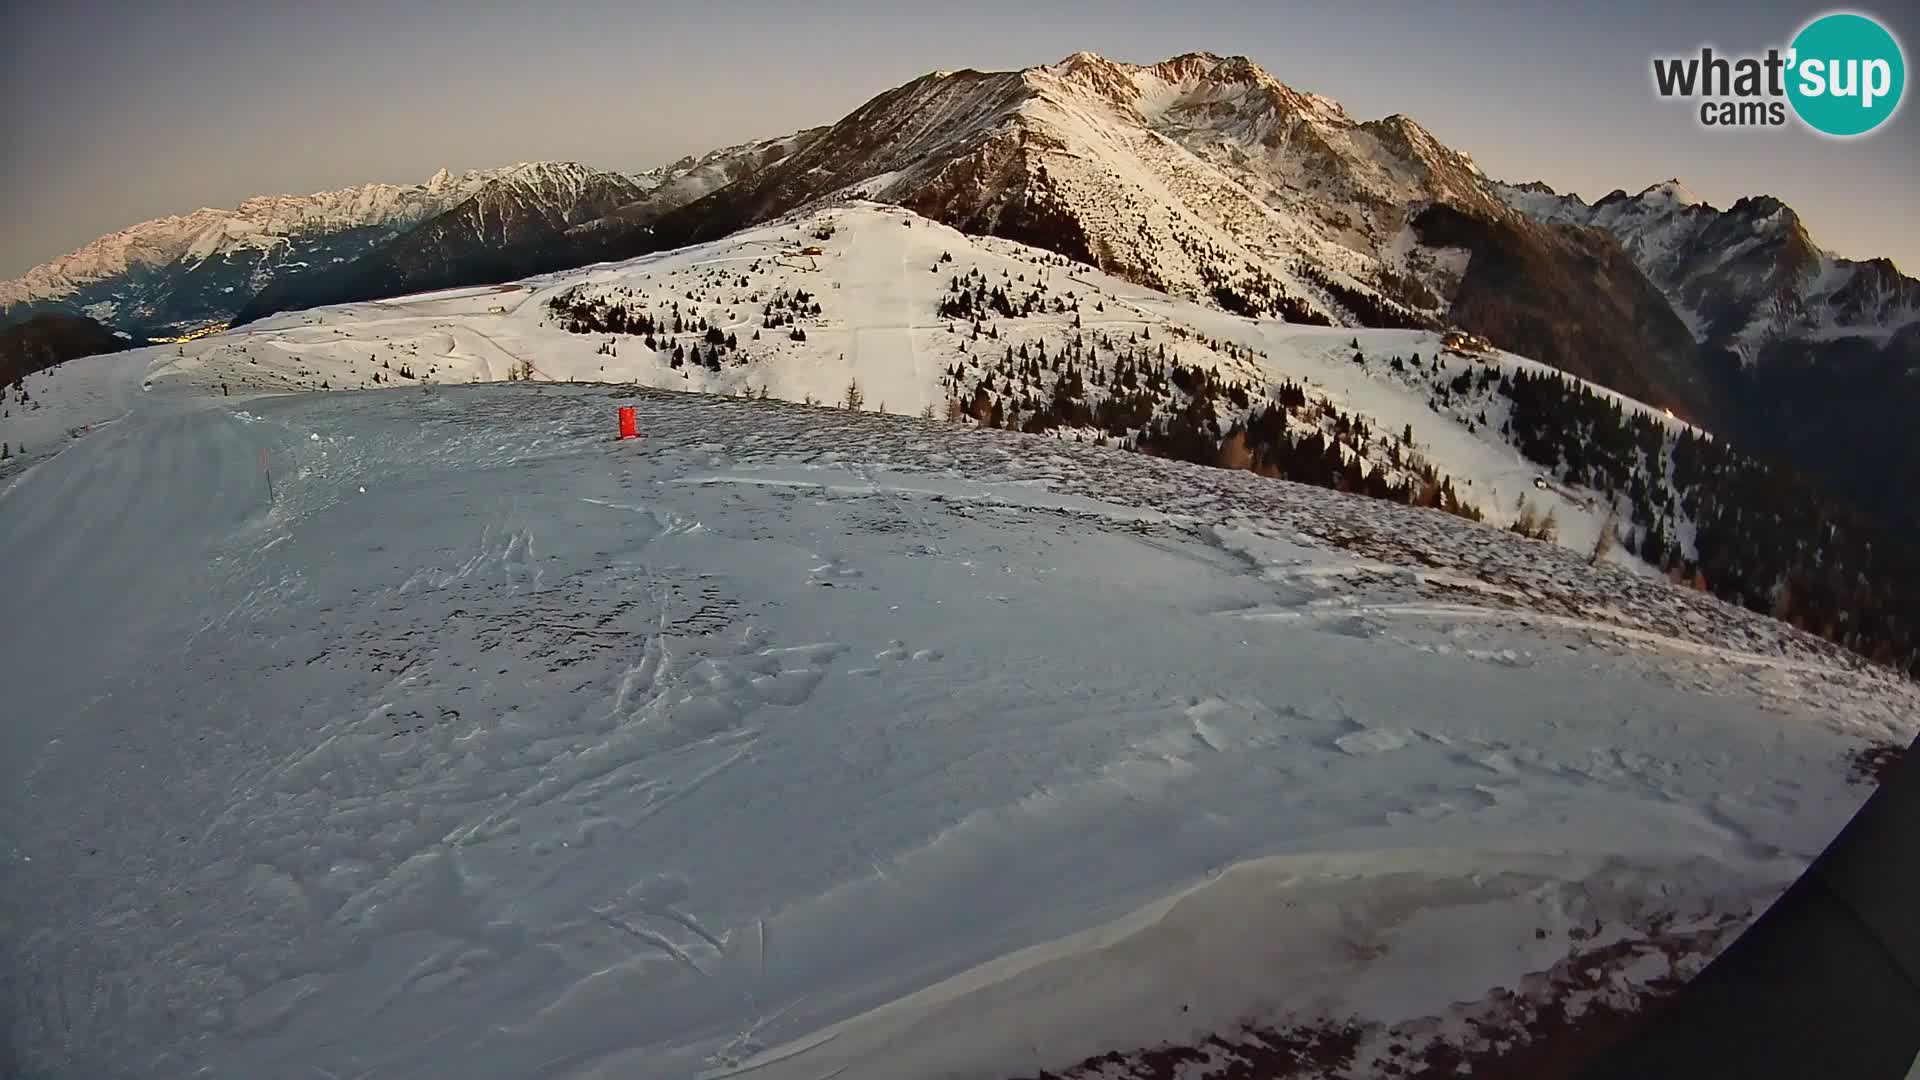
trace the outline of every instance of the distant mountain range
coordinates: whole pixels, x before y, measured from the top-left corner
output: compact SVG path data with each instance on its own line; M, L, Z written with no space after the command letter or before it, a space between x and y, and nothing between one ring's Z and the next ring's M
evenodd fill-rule
M463 200L511 168L452 175L444 170L422 185L373 184L303 196L262 196L248 199L232 210L206 209L144 222L102 237L15 280L0 283L0 312L10 322L47 309L86 314L135 336L168 336L229 319L253 294L278 277L303 270L347 263Z
M377 296L406 291L414 279L496 280L525 266L571 265L558 236L595 219L632 223L689 203L756 170L806 138L806 133L718 150L641 173L625 174L569 162L535 162L453 175L444 169L421 185L372 184L309 195L259 196L231 210L209 209L147 221L105 236L0 286L0 321L10 323L47 310L83 314L137 337L170 337L233 320L259 294L293 296L289 282L354 281Z
M569 264L568 230L646 198L648 188L635 178L574 163L525 164L478 187L466 198L344 264L278 276L233 314L309 306L302 298L338 291L345 298L371 298L436 288L451 282L505 280Z
M1058 63L1014 72L938 71L881 94L833 125L735 147L634 176L554 162L299 198L270 199L134 227L0 287L9 313L64 306L136 334L459 285L493 282L712 239L854 194L903 205L965 231L1022 240L1153 287L1240 313L1354 327L1461 327L1571 373L1673 409L1758 451L1785 457L1892 522L1920 529L1920 514L1894 492L1920 477L1920 451L1903 426L1920 400L1920 285L1884 260L1853 262L1822 253L1789 207L1763 196L1717 211L1672 182L1588 204L1537 184L1502 184L1404 115L1357 121L1332 99L1291 89L1245 58L1193 53L1142 66L1079 52Z
M1920 413L1920 281L1902 275L1889 260L1850 261L1820 250L1793 209L1769 196L1742 199L1726 210L1715 209L1671 179L1632 196L1618 190L1590 205L1539 184L1496 187L1502 200L1545 223L1602 230L1618 243L1688 326L1709 395L1694 406L1703 420L1751 450L1792 462L1856 503L1909 532L1920 531L1920 512L1904 491L1920 478L1920 441L1913 437L1913 417Z
M1775 342L1790 339L1831 339L1859 336L1882 342L1920 332L1920 283L1899 273L1889 260L1851 261L1819 250L1796 213L1777 199L1763 196L1742 199L1725 211L1713 208L1675 179L1648 188L1634 197L1617 190L1590 206L1575 196L1560 196L1544 184L1494 185L1495 192L1510 205L1546 223L1599 227L1609 232L1670 301L1701 343L1751 365Z

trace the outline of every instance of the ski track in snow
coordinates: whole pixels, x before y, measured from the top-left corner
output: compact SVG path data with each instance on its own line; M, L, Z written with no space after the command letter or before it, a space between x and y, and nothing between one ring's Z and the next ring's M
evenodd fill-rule
M220 401L164 392L21 477L0 505L6 715L0 751L0 922L10 1043L37 1076L503 1076L877 1075L926 1029L854 1018L923 991L939 1018L950 978L1117 920L1248 859L1399 851L1586 852L1712 864L1690 879L1756 904L1785 884L1862 801L1842 758L1865 738L1912 736L1914 688L1817 641L1689 592L1442 515L1089 446L787 405L596 387L504 386ZM1098 1027L1071 1040L983 1048L982 1073L1069 1064ZM1422 869L1439 896L1480 863L1463 854ZM645 440L610 442L615 401L637 404ZM1227 995L1184 1023L1232 1022L1257 1003Z
M876 254L859 262L855 278L832 299L868 307L867 317L850 319L857 327L850 336L850 372L872 372L862 394L875 410L892 401L894 411L911 412L938 381L922 361L916 342L916 306L908 282L915 280L907 263L906 230L887 215L849 215L847 224L856 234L848 239L855 249Z

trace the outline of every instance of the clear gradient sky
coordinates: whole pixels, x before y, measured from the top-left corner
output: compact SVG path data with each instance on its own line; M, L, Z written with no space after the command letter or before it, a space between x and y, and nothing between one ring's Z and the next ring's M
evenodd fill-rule
M454 170L562 158L613 168L642 168L722 145L834 121L879 92L936 68L1006 69L1053 61L1081 48L1142 63L1193 50L1248 55L1288 85L1336 97L1359 119L1405 112L1502 179L1539 179L1590 198L1676 176L1718 207L1752 193L1777 194L1800 212L1819 243L1848 257L1891 256L1909 275L1920 272L1920 108L1911 103L1867 140L1825 141L1798 128L1705 132L1688 104L1654 97L1649 58L1715 48L1747 53L1782 44L1823 6L1763 0L1747 3L1347 3L971 0L875 3L708 0L704 3L300 0L63 0L0 5L5 161L0 177L0 276L8 276L139 220L269 193L313 191L371 181L420 182L442 165ZM1909 1L1868 8L1901 38L1911 67L1920 44L1920 15Z

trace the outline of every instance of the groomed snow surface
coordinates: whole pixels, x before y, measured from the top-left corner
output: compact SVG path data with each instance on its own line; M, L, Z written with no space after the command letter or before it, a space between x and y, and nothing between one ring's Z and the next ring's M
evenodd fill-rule
M1596 941L1634 940L1672 923L1737 928L1797 873L1864 798L1845 761L1866 740L1912 735L1913 687L1758 617L1457 518L1108 449L892 417L612 387L523 385L211 399L164 381L140 393L152 355L135 352L64 369L134 411L18 477L0 501L5 725L0 730L0 904L9 1044L30 1076L1006 1077L1256 1023L1351 1021L1445 1034L1489 998ZM1670 969L1655 955L1608 976L1625 991ZM619 403L636 404L646 439L610 440Z

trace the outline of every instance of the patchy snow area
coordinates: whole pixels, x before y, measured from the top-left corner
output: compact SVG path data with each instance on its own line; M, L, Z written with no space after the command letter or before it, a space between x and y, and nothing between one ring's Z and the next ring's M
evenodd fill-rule
M487 370L489 344L565 376L593 374L593 342L541 324L536 302L487 319L483 295L294 316L253 333L69 364L49 377L92 389L48 408L66 419L133 411L17 477L1 498L0 973L9 1047L35 1076L640 1077L1007 1076L1247 1021L1463 1022L1477 999L1566 960L1593 925L1623 935L1649 918L1745 920L1795 875L1862 801L1846 758L1865 741L1911 737L1920 705L1911 685L1759 616L1448 515L1098 447L910 419L618 387L533 384L207 398L208 380L350 371L365 350L406 342L459 376ZM947 333L883 310L899 298L824 288L824 347L788 350L795 363L726 377L821 389ZM725 247L557 279L619 282L726 255ZM611 441L620 403L637 405L644 440ZM689 384L650 355L621 375Z
M1193 1068L1187 1075L1246 1075L1225 1070L1239 1055L1218 1034L1239 1030L1251 1020L1313 1017L1366 1018L1356 1070L1335 1075L1386 1076L1374 1063L1419 1060L1392 1048L1437 1039L1457 1043L1474 1013L1458 1004L1479 1001L1494 987L1514 987L1516 971L1545 972L1592 947L1597 933L1637 944L1650 938L1633 927L1653 913L1709 918L1751 906L1760 890L1707 859L1653 859L1429 850L1270 857L1236 864L1185 891L1103 926L1010 955L757 1058L740 1071L775 1077L1010 1076L1037 1060L1088 1062L1069 1076L1155 1076L1165 1072L1125 1069L1113 1056L1116 1035L1142 1047L1207 1045L1220 1074ZM1667 972L1664 964L1629 974L1626 981L1644 983Z

